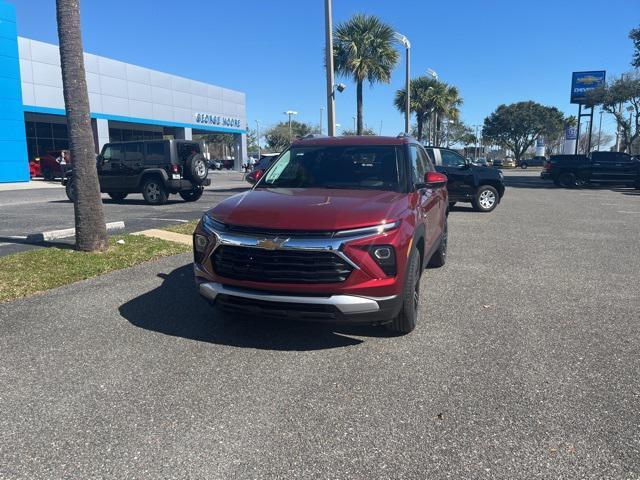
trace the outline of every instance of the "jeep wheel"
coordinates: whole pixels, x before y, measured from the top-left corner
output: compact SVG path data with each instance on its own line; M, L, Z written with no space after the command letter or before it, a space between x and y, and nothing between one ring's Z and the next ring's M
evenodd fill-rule
M70 178L66 180L65 191L68 199L72 202L74 202L75 198L75 192L73 186L74 181Z
M128 194L127 193L117 192L109 192L108 194L114 201L119 202L125 199L126 198Z
M448 237L448 222L445 217L445 221L443 231L438 249L434 253L429 261L428 266L434 268L438 268L444 266L446 262L447 249Z
M414 246L407 265L407 272L402 293L402 306L399 315L394 318L392 322L385 325L388 330L398 334L407 334L414 330L418 319L420 294L421 262L419 252Z
M200 185L207 179L209 171L207 162L204 156L200 154L193 154L186 160L185 165L185 169L188 177L195 185Z
M194 189L189 191L180 191L179 194L182 199L187 202L192 202L196 201L201 198L202 194L203 194L204 188L202 187L198 187Z
M499 196L497 191L494 187L487 185L482 185L477 191L474 198L473 197L472 203L474 210L481 212L489 212L493 210L496 206L499 200Z
M148 204L153 205L161 205L166 203L168 195L164 186L158 178L153 177L144 181L142 188L142 192L144 199Z

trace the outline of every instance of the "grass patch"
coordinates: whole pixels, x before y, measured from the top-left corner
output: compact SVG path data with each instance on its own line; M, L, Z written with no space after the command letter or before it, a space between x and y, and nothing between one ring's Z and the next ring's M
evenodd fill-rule
M0 303L5 302L116 270L163 257L191 251L189 246L154 238L130 235L110 236L110 247L106 253L91 253L81 252L68 248L43 248L6 256L0 258ZM124 240L124 244L117 244L117 240Z
M164 230L187 235L192 235L199 220L200 219L196 219L189 222L162 228Z

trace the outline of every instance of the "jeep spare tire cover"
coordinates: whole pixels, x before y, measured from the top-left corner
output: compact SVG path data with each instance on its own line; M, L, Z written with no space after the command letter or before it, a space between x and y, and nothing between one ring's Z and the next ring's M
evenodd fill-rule
M201 184L207 179L208 175L208 166L207 162L205 158L202 154L191 154L187 159L185 163L185 172L187 177L193 182L197 185Z

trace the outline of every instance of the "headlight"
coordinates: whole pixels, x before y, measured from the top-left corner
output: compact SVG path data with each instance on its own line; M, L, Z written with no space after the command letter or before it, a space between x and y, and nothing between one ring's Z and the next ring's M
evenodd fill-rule
M206 213L202 218L203 227L206 231L210 233L214 233L217 231L221 231L225 229L225 225L222 223L217 221L212 218Z

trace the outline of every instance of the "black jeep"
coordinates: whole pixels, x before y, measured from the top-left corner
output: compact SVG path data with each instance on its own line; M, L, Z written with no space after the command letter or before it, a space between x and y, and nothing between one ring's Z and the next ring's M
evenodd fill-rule
M144 141L117 142L105 144L100 155L97 156L97 169L101 192L106 193L114 200L121 201L130 193L141 193L148 204L161 205L166 202L169 194L178 194L186 201L196 201L201 197L205 186L211 183L208 177L208 164L201 152L201 145L197 142L185 140L152 140ZM71 171L63 181L69 199L73 201L75 194L73 184L73 171Z

